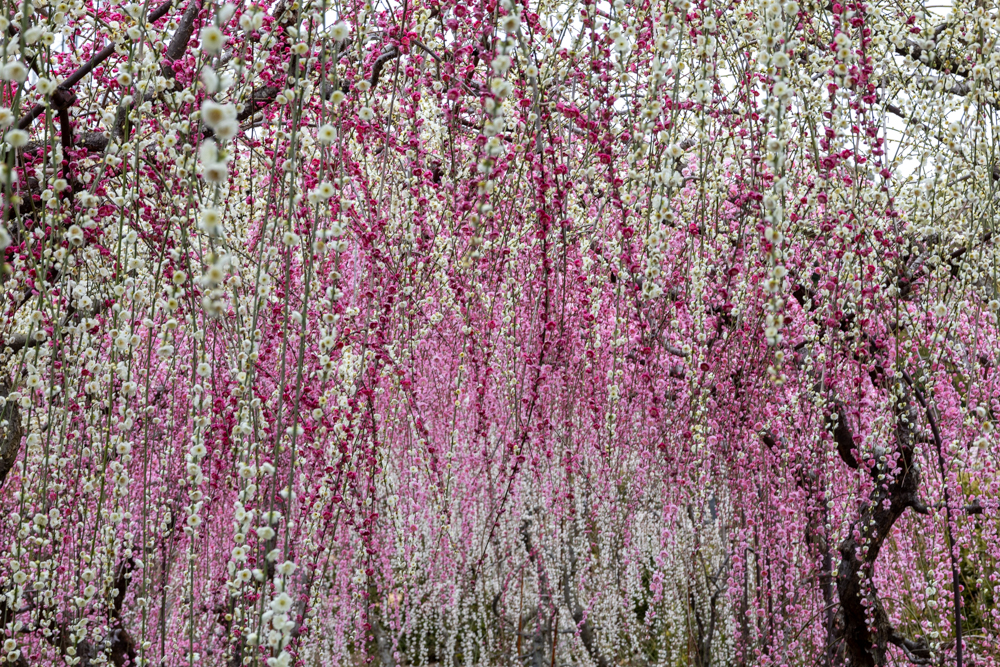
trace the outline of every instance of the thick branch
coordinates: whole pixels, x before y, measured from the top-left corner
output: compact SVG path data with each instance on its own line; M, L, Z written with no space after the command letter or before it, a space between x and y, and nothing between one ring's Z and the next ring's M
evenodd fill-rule
M240 123L250 118L264 107L268 105L275 100L280 90L274 86L265 86L253 90L251 93L251 100L245 105L244 110L237 115L237 119Z
M401 52L394 44L377 57L373 64L370 80L371 88L375 88L378 82L385 64L399 56Z
M853 453L855 446L852 432L847 422L844 405L835 400L834 405L837 411L838 417L835 421L831 415L827 417L827 426L828 430L832 431L832 435L837 445L838 453L847 466L853 469L858 469L859 465Z
M165 52L165 57L169 61L162 66L162 75L170 80L176 76L171 63L181 57L184 53L194 30L194 23L200 11L200 0L191 0L181 18L177 28Z
M960 582L958 563L954 551L954 542L951 530L951 516L950 501L943 455L943 442L934 411L927 402L922 390L904 370L903 377L905 381L915 394L918 401L925 412L932 431L942 480L945 505L946 519L945 527L948 551L951 563L956 640L956 667L962 667L963 661Z
M110 305L108 301L101 300L89 311L79 311L71 305L66 314L59 325L59 329L63 329L68 326L71 321L78 321L84 317L93 317L103 312ZM10 355L15 354L25 348L32 348L37 346L44 342L46 338L39 339L33 336L31 337L25 334L14 334L8 340L6 344L11 350Z
M887 111L903 120L919 125L923 129L926 134L933 136L942 144L948 143L938 135L935 135L934 131L921 121L914 116L909 116L902 111L899 107L890 103L885 106ZM995 181L1000 179L1000 164L995 164L990 171L991 176ZM964 157L960 152L956 151L957 154Z
M834 641L838 633L834 612L835 604L833 592L833 560L825 527L829 520L829 512L825 500L825 495L818 483L819 477L805 460L793 468L796 485L807 494L809 501L806 507L807 524L806 529L806 543L813 547L817 555L822 558L822 568L818 575L818 579L823 595L826 620L826 629L828 637L826 655L828 666L838 662L839 652L838 643ZM762 441L772 453L777 452L778 440L770 431L765 431L759 435Z
M962 506L961 511L969 516L980 515L984 513L986 508L976 500L975 502ZM910 506L916 512L923 515L930 515L930 508L926 504L918 500ZM938 502L933 505L934 509L943 509L947 507L946 503L942 502Z
M113 41L94 56L86 63L76 70L59 85L67 91L80 81L114 52L117 46ZM27 129L36 118L44 113L47 107L39 103L21 118L17 126L21 129ZM173 0L167 0L147 17L147 23L152 23L163 17L172 6Z
M0 432L0 489L10 471L14 467L20 448L23 435L20 412L17 401L8 400L0 410L0 422L7 422ZM6 398L10 388L5 384L0 384L0 396Z
M533 666L540 667L543 659L546 639L551 630L551 617L557 615L550 584L541 560L532 544L530 527L532 522L527 519L521 522L520 530L521 536L530 561L536 566L537 575L539 579L539 595L541 603L538 607L537 614L544 619L544 623L538 622L535 630L531 634L531 648L530 653L522 657L531 657ZM549 612L546 616L542 610Z
M135 642L122 623L121 617L128 586L131 580L131 574L135 567L135 560L130 557L118 566L115 579L116 594L109 612L110 627L107 635L103 641L103 647L87 638L76 643L76 653L81 659L78 664L87 667L97 664L105 664L99 658L107 649L112 664L116 667L124 667L134 665L137 657ZM74 644L73 638L68 629L68 623L63 623L58 634L48 639L63 651Z
M904 45L896 48L896 53L903 56L910 56L920 63L946 75L957 75L968 79L971 75L967 62L957 59L950 62L944 60L935 52L921 46L912 40L906 40ZM917 76L916 81L923 83L925 82L937 86L940 82L942 91L958 96L966 96L973 92L973 87L967 80L945 87L948 82L929 76ZM942 32L947 28L947 24L940 24L933 31L934 48L937 46L936 41ZM985 100L986 103L995 108L1000 108L995 101ZM926 63L922 58L926 53L928 57ZM990 81L986 79L983 83L989 85Z
M186 50L194 29L194 23L200 11L200 0L192 0L187 7L181 18L177 28L165 52L165 62L161 68L162 75L167 79L172 81L176 75L172 63L180 58ZM120 104L117 109L115 121L112 130L112 137L120 137L127 128L131 111L144 102L154 100L160 94L154 91L149 91L138 100L134 100L129 104Z
M115 619L121 620L121 613L123 608L128 586L131 580L131 574L135 567L135 562L134 558L130 557L119 566L117 575L115 581L115 589L118 591L113 601L112 614Z
M689 356L689 355L679 348L667 342L662 335L658 333L655 337L655 339L665 351L674 356L685 358Z
M903 56L908 56L932 69L942 72L967 77L971 75L969 68L959 60L952 61L944 59L935 51L923 48L914 41L907 39L903 46L896 46L896 53ZM935 28L934 35L935 40L940 33L946 28L946 24L941 24Z
M575 594L571 594L570 582L576 578L576 555L570 544L568 548L569 553L570 571L568 576L564 578L564 601L572 615L584 647L591 658L598 667L610 667L611 663L599 650L596 644L593 624L586 616L584 610L577 599Z
M919 665L928 665L932 664L932 653L929 647L921 641L917 642L906 638L893 630L889 637L889 641L902 649L912 663Z
M61 141L64 151L72 148L74 143L74 137L72 127L69 116L68 110L76 101L76 95L71 91L64 88L60 88L53 92L50 102L52 107L57 110L60 123L60 131Z
M892 626L871 580L875 564L881 549L893 526L906 509L918 501L920 470L913 458L913 448L917 438L916 428L917 416L909 387L901 389L902 397L889 399L905 407L894 410L897 425L895 435L899 457L895 473L884 464L877 463L873 474L886 476L880 484L876 476L876 488L870 493L868 505L852 528L851 535L840 544L841 563L838 569L837 585L841 606L838 619L850 664L861 667L874 667L886 664L888 643L902 647L913 664L930 664L929 649L923 641L912 641L901 637Z

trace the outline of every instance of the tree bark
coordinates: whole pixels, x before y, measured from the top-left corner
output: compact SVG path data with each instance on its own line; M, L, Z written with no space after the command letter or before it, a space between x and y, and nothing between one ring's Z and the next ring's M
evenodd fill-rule
M858 667L875 667L887 664L886 652L889 644L900 646L915 665L931 664L931 652L925 641L911 641L901 636L892 626L871 579L878 556L895 523L907 508L919 504L920 468L913 459L918 414L913 404L912 392L907 386L897 384L899 396L893 410L896 418L896 455L894 468L892 457L886 457L886 462L877 462L871 471L877 487L870 494L867 507L853 524L851 533L840 545L841 562L838 569L837 587L840 603L838 618L840 631L850 663Z

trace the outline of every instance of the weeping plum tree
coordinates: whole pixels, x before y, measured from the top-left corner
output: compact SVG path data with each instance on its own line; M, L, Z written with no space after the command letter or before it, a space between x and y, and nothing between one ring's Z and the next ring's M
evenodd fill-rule
M648 0L298 1L217 3L207 0L27 0L3 3L0 357L0 661L20 667L51 665L532 665L1000 665L998 418L1000 414L997 243L1000 29L996 2L957 0L939 11L911 1Z

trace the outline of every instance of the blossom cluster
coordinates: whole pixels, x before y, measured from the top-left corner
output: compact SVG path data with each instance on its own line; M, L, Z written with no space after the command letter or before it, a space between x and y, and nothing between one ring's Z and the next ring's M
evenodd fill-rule
M1000 412L997 104L1000 81L1000 18L992 4L959 0L937 15L916 2L651 0L340 1L30 0L0 14L0 647L0 664L159 666L744 664L1000 664L1000 464L996 425Z

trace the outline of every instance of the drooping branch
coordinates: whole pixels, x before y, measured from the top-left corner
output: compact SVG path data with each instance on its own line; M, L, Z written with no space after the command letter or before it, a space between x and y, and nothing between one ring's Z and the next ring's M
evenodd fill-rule
M168 81L172 82L176 75L172 63L180 58L186 50L194 29L194 23L200 10L200 0L191 0L180 20L177 28L165 52L165 61L161 68L161 73ZM111 136L120 137L127 128L130 112L144 102L153 100L160 94L155 91L149 91L142 96L140 100L134 100L128 104L119 104L114 123Z
M80 319L86 317L93 317L103 312L110 306L109 302L101 300L93 308L86 311L79 311L71 305L60 323L59 328L62 329L68 326L72 322L79 322ZM8 355L15 354L25 348L32 348L44 343L47 339L46 337L30 336L26 334L14 334L6 341L6 347L11 349Z
M378 658L377 664L381 667L396 667L396 661L394 655L394 646L392 638L382 622L382 614L376 610L381 604L381 597L377 586L373 580L368 583L368 621L371 626L371 633L366 650L369 656Z
M894 104L888 103L885 107L886 111L905 121L914 123L922 128L926 135L932 136L937 139L942 144L947 144L946 140L937 135L933 129L928 126L915 115L907 115L901 108ZM989 172L994 181L1000 180L1000 164L994 164ZM953 89L951 92L957 92Z
M877 462L871 472L876 482L866 508L854 523L850 534L840 545L841 562L837 573L837 588L840 600L838 624L851 665L870 667L886 665L888 644L903 648L911 662L920 665L931 664L931 650L923 640L914 641L903 638L892 626L871 580L876 560L884 543L895 523L908 507L919 501L920 469L913 456L917 435L916 429L917 417L909 387L897 383L898 397L893 398L896 421L895 438L898 458L893 469L887 463ZM885 479L881 483L878 478L884 475Z
M19 453L23 434L20 411L17 401L7 399L0 411L0 463L0 490L9 472L14 466ZM9 393L9 387L4 383L0 383L0 396L6 399Z
M954 623L956 635L956 667L963 667L963 653L960 586L959 568L954 552L954 541L951 529L952 520L949 493L943 455L943 441L934 411L927 401L922 390L904 370L903 377L907 385L914 393L918 402L924 410L932 432L943 486L944 506L946 517L945 532L951 568L954 611Z
M822 560L822 569L818 576L819 583L823 594L827 637L826 664L830 665L843 660L835 640L838 631L834 609L838 606L834 599L833 570L833 558L831 553L826 525L830 521L829 512L822 488L818 485L819 477L803 460L801 465L794 466L793 473L796 486L805 493L807 498L811 501L807 508L806 542L814 548L816 553ZM773 454L777 452L779 439L769 431L765 431L759 435L762 441ZM851 440L853 446L853 436Z
M79 82L112 54L117 47L116 43L112 42L91 58L88 62L81 66L62 82L59 87L65 90L69 90ZM18 127L21 129L27 129L37 117L44 113L48 106L37 104L19 120ZM166 15L173 4L173 0L167 0L147 16L147 23L153 23Z
M568 548L570 569L568 575L563 580L563 589L564 601L571 613L581 640L587 653L598 667L610 667L611 663L607 657L601 653L596 643L595 630L592 623L579 603L575 592L571 591L570 582L576 580L577 568L576 554L571 544Z
M137 656L135 642L124 626L121 618L128 587L136 564L135 558L129 557L116 567L114 584L115 588L114 598L108 612L109 628L104 638L96 641L89 637L79 638L71 628L73 624L73 614L65 615L55 628L38 625L22 629L21 633L33 633L41 631L43 640L55 647L66 656L70 648L78 660L75 664L85 667L108 664L107 659L116 667L130 667L135 665ZM6 607L0 602L0 620L4 620Z
M924 65L938 71L964 77L972 75L969 68L959 60L948 60L940 56L936 51L922 47L913 40L906 40L902 46L896 47L896 53L903 56L908 56Z
M194 29L195 20L199 13L201 5L199 0L191 0L178 23L178 26L166 50L165 55L166 60L161 69L163 76L169 79L176 78L172 63L180 58L186 50Z
M530 634L531 642L530 653L519 658L531 658L531 664L535 667L541 667L544 654L546 639L551 633L552 618L557 616L558 612L553 602L552 589L543 565L532 542L531 535L531 522L528 518L521 522L519 531L530 561L535 565L539 583L539 593L540 601L535 616L545 621L536 621L536 630Z

